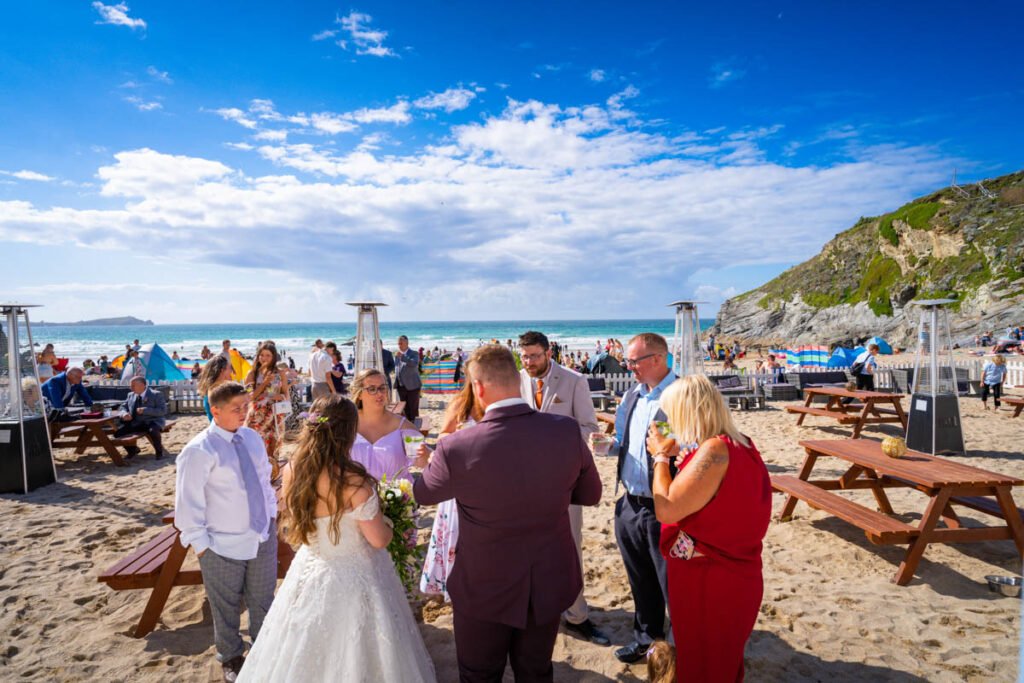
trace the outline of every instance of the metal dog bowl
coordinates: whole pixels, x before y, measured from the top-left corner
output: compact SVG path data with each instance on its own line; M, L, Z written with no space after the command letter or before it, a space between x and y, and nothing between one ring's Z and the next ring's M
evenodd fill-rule
M993 575L988 575L986 578L990 591L999 593L1005 596L1012 597L1020 597L1022 585L1022 579L1018 577L1008 577Z

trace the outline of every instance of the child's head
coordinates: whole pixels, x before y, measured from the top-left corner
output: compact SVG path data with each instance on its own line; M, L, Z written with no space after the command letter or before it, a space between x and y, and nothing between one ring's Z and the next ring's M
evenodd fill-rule
M674 683L676 679L676 654L674 648L664 641L655 641L646 654L648 675L648 680L652 683Z

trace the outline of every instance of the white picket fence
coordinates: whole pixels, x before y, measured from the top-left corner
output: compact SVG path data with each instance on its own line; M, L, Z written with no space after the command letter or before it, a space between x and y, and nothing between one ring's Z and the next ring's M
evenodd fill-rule
M203 397L198 393L198 380L180 380L172 381L158 380L149 382L149 386L170 387L169 398L169 408L171 413L182 413L203 412ZM89 384L93 386L125 386L125 383L119 380L103 379L105 380L90 380ZM309 381L300 379L294 386L299 390L301 396L305 396L305 390L310 385Z

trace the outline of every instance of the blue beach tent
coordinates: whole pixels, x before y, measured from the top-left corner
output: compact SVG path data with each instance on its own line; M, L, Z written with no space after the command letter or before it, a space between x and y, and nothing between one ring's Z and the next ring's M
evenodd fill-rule
M893 355L893 350L890 344L886 341L878 336L874 336L867 340L863 345L865 349L872 344L877 344L879 347L879 353L886 355Z
M139 355L146 369L146 378L147 382L160 381L177 381L187 379L171 358L159 345L155 344L143 346L140 350Z
M844 368L852 366L858 357L865 351L865 347L859 347L852 349L841 347L837 347L833 352L828 362L827 366L831 368Z

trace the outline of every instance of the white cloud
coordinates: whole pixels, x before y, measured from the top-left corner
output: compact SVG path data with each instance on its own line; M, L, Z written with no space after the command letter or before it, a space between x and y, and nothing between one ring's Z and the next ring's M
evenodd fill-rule
M55 177L28 170L22 170L18 171L0 171L0 175L8 176L24 180L42 182L49 182L55 180Z
M284 130L263 130L253 136L253 139L276 142L282 142L286 140L288 135L288 132Z
M606 72L603 70L594 68L588 74L588 78L593 82L599 83L605 81L606 77Z
M476 96L476 92L461 87L449 88L441 93L433 93L415 100L413 104L418 108L427 110L442 109L449 113L467 108Z
M152 65L147 68L147 74L152 78L163 83L168 84L174 83L170 77L168 71L161 71Z
M162 103L155 101L149 101L137 96L132 95L122 98L133 105L140 111L146 112L158 110L163 108Z
M246 128L251 129L256 129L258 124L250 115L240 109L231 107L233 108L221 108L212 111L228 121L233 121Z
M371 28L372 16L352 10L346 17L338 16L335 21L349 38L337 40L336 44L346 51L351 43L354 47L356 54L383 57L398 57L397 53L389 47L383 45L389 32L378 29ZM335 37L340 31L328 29L314 35L312 39L317 41Z
M731 283L695 274L779 260L799 261L816 253L821 245L860 216L880 213L944 182L952 161L929 148L898 145L851 147L843 160L830 165L786 166L768 161L761 144L783 132L773 127L676 136L651 132L645 121L619 117L626 91L610 103L573 107L535 101L510 101L502 114L450 129L442 144L397 153L371 133L352 151L342 151L327 137L312 138L316 144L265 140L252 151L257 174L246 172L242 164L144 149L122 151L97 171L101 199L92 206L44 205L24 200L0 201L0 241L42 242L58 233L91 250L97 264L123 264L123 250L144 255L156 237L170 246L158 257L198 265L201 272L219 272L229 284L248 272L267 272L266 278L299 278L335 296L382 296L395 319L493 319L495 309L505 317L573 317L593 308L593 291L608 292L608 282L633 282L636 272L658 263L659 278L646 280L642 289L618 287L602 303L602 316L623 317L665 316L664 303L688 295L727 297ZM277 298L241 293L237 305L252 305L276 319L321 319L326 300L315 307L292 295ZM381 278L398 262L404 264L400 278ZM276 175L263 175L264 159L279 168ZM264 114L283 117L269 104L257 108ZM685 150L698 144L707 148L696 158ZM257 113L237 111L254 121L262 121ZM281 259L280 244L288 244L288 259ZM230 148L245 151L250 143L233 143Z
M315 113L309 117L310 125L316 130L333 135L341 133L350 132L358 129L358 126L341 115L329 112Z
M106 5L101 2L97 1L92 3L92 7L100 14L102 20L95 22L98 24L106 24L130 27L133 30L137 28L145 29L147 26L146 22L140 18L133 18L128 16L129 8L126 3L121 3L114 5Z
M710 88L721 88L728 84L743 78L746 74L745 70L736 65L735 60L727 60L713 64L710 70L709 81Z
M371 123L386 123L403 124L408 123L411 119L409 112L410 104L406 101L401 101L389 107L377 108L365 108L359 109L347 114L346 117L355 122L364 124Z

